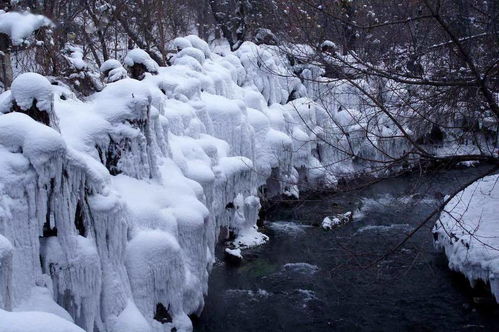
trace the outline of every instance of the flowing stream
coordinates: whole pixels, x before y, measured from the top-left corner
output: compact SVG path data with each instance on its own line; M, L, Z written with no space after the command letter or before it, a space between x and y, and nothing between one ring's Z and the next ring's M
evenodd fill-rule
M408 176L385 180L359 190L327 195L311 194L299 201L277 202L269 209L264 229L270 237L270 242L260 247L244 251L244 262L239 266L231 266L224 262L220 253L211 275L205 309L195 324L195 331L325 331L338 330L351 331L360 330L393 331L397 330L426 331L442 330L491 331L499 329L499 306L492 303L492 298L485 287L472 289L464 277L448 270L446 256L433 248L431 229L433 221L410 239L403 248L383 259L378 260L396 245L442 201L444 196L485 169L473 168L441 172L428 176ZM326 216L351 210L354 215L352 222L331 231L325 231L316 225Z

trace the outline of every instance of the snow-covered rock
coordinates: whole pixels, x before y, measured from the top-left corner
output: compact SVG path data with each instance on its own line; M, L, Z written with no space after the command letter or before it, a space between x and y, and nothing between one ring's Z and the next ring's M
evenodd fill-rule
M338 225L341 223L340 219L336 218L331 219L330 217L325 217L322 222L321 225L321 227L325 230L329 230Z
M331 218L329 216L324 218L321 224L321 227L325 230L330 230L341 225L346 223L352 220L352 212L348 212L341 214L339 214Z

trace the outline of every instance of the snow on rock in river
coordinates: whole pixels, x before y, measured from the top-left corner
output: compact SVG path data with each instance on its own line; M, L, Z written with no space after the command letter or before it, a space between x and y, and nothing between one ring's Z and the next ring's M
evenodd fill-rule
M102 69L108 83L103 90L81 101L63 84L51 84L39 75L30 73L19 76L10 90L0 96L0 315L0 331L27 331L27 321L38 331L164 331L193 329L188 314L197 314L203 309L209 271L214 261L214 247L219 238L235 234L234 247L242 248L263 243L268 239L256 227L261 193L297 195L298 180L320 181L324 174L321 163L312 153L317 147L321 107L304 97L305 89L298 80L288 80L275 76L257 74L252 52L262 47L247 42L236 54L228 51L224 56L212 53L205 42L193 35L174 42L179 51L172 60L172 67L160 67L142 50L131 51L123 66L115 60L106 62ZM269 66L280 72L284 70L263 47L260 52ZM128 78L125 66L139 80ZM306 116L306 125L299 121Z
M499 245L499 239L497 235L499 231L499 175L491 175L474 183L455 196L446 206L433 230L436 246L444 249L449 261L449 267L464 274L473 286L479 280L489 283L492 292L499 304L499 255L497 249Z

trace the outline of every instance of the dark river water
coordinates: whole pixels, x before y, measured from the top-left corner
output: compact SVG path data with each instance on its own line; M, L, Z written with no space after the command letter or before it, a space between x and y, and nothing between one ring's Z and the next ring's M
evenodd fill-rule
M230 266L219 256L211 274L205 308L201 316L195 323L195 331L355 331L359 330L376 331L499 331L499 306L489 303L491 298L484 288L472 290L463 276L448 270L446 256L433 248L431 223L410 239L402 249L379 261L381 257L401 241L410 230L421 222L446 195L484 169L449 170L429 176L409 176L386 180L362 189L329 195L305 195L303 200L292 202L277 202L269 211L263 231L271 237L267 244L243 252L245 259L240 266ZM316 225L326 216L351 210L354 215L353 221L333 231L325 231Z

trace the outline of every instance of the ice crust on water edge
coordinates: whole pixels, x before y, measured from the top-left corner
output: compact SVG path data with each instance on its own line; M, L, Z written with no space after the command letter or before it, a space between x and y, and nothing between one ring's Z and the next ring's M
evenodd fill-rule
M499 174L488 176L475 182L459 193L447 204L433 230L436 247L444 250L449 260L449 268L464 274L473 286L479 279L489 284L497 302L499 303L499 256L496 251L499 246L498 228L499 222Z
M179 50L171 67L159 67L141 50L131 51L124 64L108 60L101 69L108 79L106 87L83 102L63 85L52 85L42 76L30 72L15 79L12 90L1 95L0 136L0 305L2 317L20 326L31 317L41 322L39 326L56 331L168 331L174 327L181 332L193 329L188 315L202 310L207 289L208 275L215 260L214 250L222 229L230 230L235 236L233 251L261 244L269 239L255 227L260 207L259 188L265 185L268 196L283 193L296 196L300 174L312 182L321 180L324 174L311 152L319 142L307 127L319 128L321 108L308 98L299 80L289 80L265 74L265 69L254 67L255 49L261 51L266 64L283 73L287 70L273 52L247 42L239 51L221 56L211 52L207 44L194 35L173 42ZM146 70L140 81L126 77L125 67L131 70L138 63ZM301 123L297 110L306 115L308 125ZM313 164L313 171L297 170ZM291 92L298 98L288 103Z

